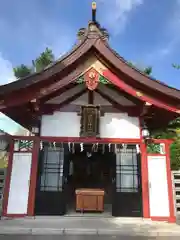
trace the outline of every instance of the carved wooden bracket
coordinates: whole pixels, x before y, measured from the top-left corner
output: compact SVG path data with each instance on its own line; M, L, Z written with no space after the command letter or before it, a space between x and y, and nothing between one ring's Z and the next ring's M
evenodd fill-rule
M39 99L35 99L37 98L31 100L32 111L33 110L35 112L39 112L40 108L40 104Z

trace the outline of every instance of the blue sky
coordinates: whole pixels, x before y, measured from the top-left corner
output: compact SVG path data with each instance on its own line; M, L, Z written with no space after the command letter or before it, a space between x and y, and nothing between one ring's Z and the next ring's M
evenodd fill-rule
M180 80L179 82L180 71L176 70L172 67L172 63L180 63L180 0L97 0L97 18L100 23L110 31L110 44L121 56L141 66L153 66L153 76L158 79L176 88L180 88ZM5 84L15 79L11 68L22 63L30 65L32 60L38 56L46 47L51 47L56 57L60 56L71 48L76 41L76 33L80 27L86 27L88 22L91 18L91 0L83 0L79 1L73 0L5 0L0 0L0 84ZM10 132L14 132L17 128L1 115L0 122L0 128L11 129Z

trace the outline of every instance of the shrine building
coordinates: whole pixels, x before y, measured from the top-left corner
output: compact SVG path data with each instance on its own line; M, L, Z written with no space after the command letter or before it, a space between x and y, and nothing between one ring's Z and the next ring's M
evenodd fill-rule
M180 112L180 91L154 79L132 66L114 50L110 46L108 40L110 34L96 20L96 4L92 3L92 19L88 24L87 28L81 28L77 35L77 42L72 50L40 72L35 73L17 81L0 86L0 111L32 132L32 136L8 136L9 154L7 173L3 201L3 217L19 217L43 215L76 215L85 216L87 212L91 212L95 215L99 214L122 217L140 217L161 221L175 222L175 216L169 152L171 140L161 139L152 139L150 133L155 130L166 126L172 120L178 117Z

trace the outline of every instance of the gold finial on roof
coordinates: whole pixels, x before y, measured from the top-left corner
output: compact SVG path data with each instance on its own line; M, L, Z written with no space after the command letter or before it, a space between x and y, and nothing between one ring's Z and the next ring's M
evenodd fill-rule
M92 2L92 9L95 10L96 10L96 2Z
M92 2L92 22L96 22L96 2Z

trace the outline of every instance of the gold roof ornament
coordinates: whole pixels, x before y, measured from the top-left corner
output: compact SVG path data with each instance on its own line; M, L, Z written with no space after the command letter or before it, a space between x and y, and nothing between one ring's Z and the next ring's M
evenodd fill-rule
M136 94L138 97L142 97L143 95L143 93L138 91L137 90Z
M92 22L96 23L96 2L92 2Z
M92 1L92 10L96 10L96 6L97 7L95 0L93 3Z

